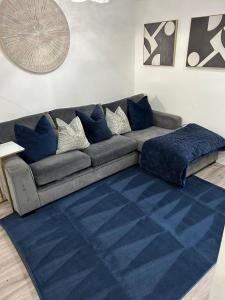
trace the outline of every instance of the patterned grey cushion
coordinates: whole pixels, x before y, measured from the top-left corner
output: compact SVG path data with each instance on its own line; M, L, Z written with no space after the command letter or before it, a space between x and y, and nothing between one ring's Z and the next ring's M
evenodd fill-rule
M80 117L75 117L70 124L68 124L62 120L57 118L56 122L58 126L58 146L56 154L64 153L73 150L79 150L87 148L90 145L85 135L85 133L81 122L79 118Z
M113 113L110 109L106 108L106 118L107 124L113 135L114 134L123 134L127 133L131 131L131 128L127 117L123 110L122 110L120 106L116 109L115 113Z

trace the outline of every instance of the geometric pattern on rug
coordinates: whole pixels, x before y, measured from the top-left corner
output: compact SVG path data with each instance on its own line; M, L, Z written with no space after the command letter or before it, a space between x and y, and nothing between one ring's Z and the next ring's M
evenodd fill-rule
M7 232L24 262L36 287L41 299L50 300L84 300L88 299L97 300L124 300L128 299L137 300L174 300L179 299L187 293L194 285L216 262L225 223L225 190L198 178L193 176L188 179L185 188L179 188L147 174L137 167L132 167L40 209L29 215L22 218L15 214L8 216L0 222Z

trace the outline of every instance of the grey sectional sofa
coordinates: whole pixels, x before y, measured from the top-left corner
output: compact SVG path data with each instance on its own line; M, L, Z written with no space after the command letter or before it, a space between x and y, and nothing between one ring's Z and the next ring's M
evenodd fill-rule
M22 216L42 206L76 191L84 187L122 170L138 163L143 143L150 138L166 134L182 126L182 120L180 117L160 112L154 111L154 126L147 129L128 133L122 136L114 136L110 139L96 144L92 144L89 148L83 151L73 151L58 155L51 156L29 165L19 156L15 156L7 158L4 163L4 167L10 190L15 211ZM79 110L87 113L91 113L96 105L88 105L88 106L59 109L6 122L0 124L0 144L8 141L15 140L14 129L15 122L29 127L34 128L41 116L46 115L55 129L55 119L60 118L69 123L74 117L75 110ZM218 154L214 153L195 162L189 167L189 175L195 172L216 160ZM102 105L103 109L109 108L113 111L120 105L126 113L127 111L127 98L110 103ZM141 94L128 98L135 101L139 100L145 95Z

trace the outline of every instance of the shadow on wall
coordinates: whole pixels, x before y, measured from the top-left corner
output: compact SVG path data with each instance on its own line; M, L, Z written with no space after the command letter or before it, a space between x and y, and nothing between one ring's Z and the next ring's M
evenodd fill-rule
M152 109L157 110L162 112L166 112L164 105L162 103L157 96L154 96L152 99L149 95L150 106L151 104Z

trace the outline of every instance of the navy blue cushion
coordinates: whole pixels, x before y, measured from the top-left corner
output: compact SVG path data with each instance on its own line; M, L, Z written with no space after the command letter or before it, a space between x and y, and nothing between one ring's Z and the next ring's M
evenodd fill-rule
M111 138L112 137L112 133L108 127L105 118L103 111L100 105L96 105L95 109L94 110L90 116L82 112L76 111L76 114L80 119L84 128L85 133L87 138L91 144L97 143L103 140L106 140Z
M130 124L132 130L140 130L148 128L152 126L153 126L153 113L150 105L148 101L148 96L144 96L139 102L135 102L131 100L128 99L128 117Z
M18 144L25 148L25 151L21 155L27 163L32 163L40 160L48 156L56 154L57 144L57 138L53 128L45 116L43 116L39 121L34 130L24 126L16 124L15 127L15 132L16 140Z

